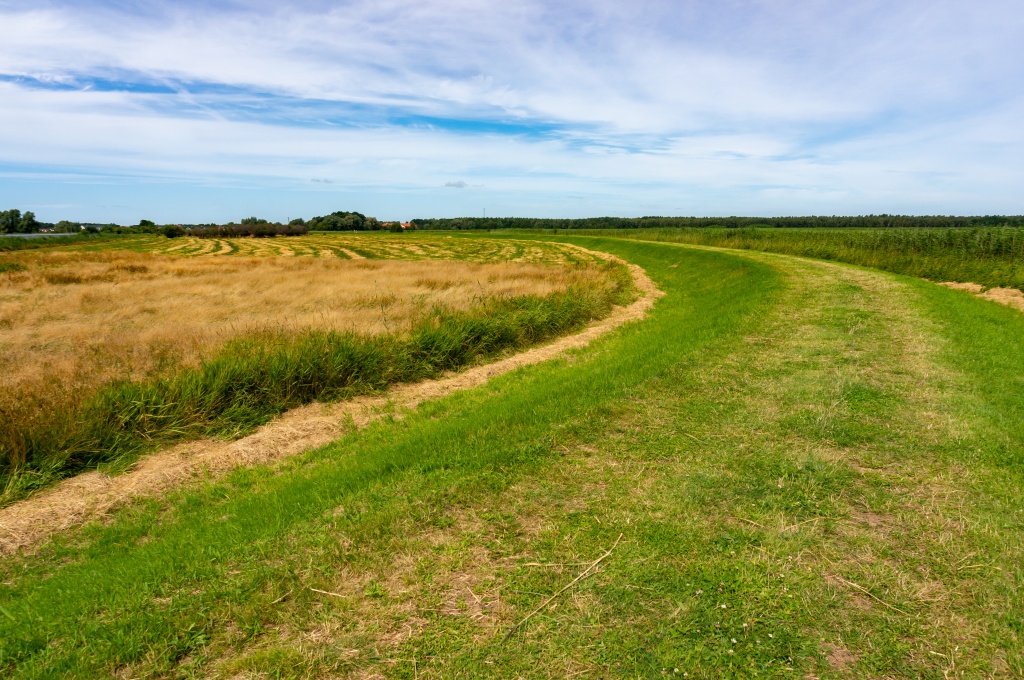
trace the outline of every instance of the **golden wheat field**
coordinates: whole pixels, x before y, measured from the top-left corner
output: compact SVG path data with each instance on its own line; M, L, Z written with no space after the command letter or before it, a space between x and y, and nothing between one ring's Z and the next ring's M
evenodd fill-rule
M22 265L25 270L0 274L0 414L18 418L45 415L48 405L75 403L112 379L147 379L202 360L232 339L257 332L297 332L310 329L349 330L368 334L404 332L436 306L463 311L490 297L544 296L572 285L597 286L604 277L601 268L578 262L570 266L561 254L544 251L536 259L547 263L501 261L501 251L489 253L493 261L350 259L338 257L281 257L285 244L268 244L241 242L248 251L273 247L277 256L183 256L109 249L89 252L50 250L5 255L4 260Z

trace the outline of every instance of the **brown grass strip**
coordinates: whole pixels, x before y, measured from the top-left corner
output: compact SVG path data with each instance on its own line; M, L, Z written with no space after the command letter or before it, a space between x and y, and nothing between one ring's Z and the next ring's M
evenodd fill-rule
M1024 292L1016 289L999 287L986 289L979 284L967 282L963 283L957 282L944 282L937 285L967 292L977 297L1001 304L1024 312Z
M627 263L639 296L631 305L614 308L610 315L593 323L580 332L492 363L475 367L448 377L395 387L385 393L332 404L315 403L289 411L248 436L233 442L206 440L183 443L141 459L130 472L113 477L94 470L63 481L54 488L0 510L0 556L35 549L48 537L89 521L100 519L135 499L155 496L179 487L223 475L240 466L267 464L328 444L349 432L353 423L358 430L382 418L384 412L412 410L425 401L484 384L489 379L517 369L563 356L566 352L583 347L603 335L627 323L642 320L662 293L639 266ZM605 260L620 261L615 256L578 249Z

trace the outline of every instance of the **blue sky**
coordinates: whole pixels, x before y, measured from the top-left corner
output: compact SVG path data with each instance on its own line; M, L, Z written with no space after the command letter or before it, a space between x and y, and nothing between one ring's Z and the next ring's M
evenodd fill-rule
M461 215L581 217L598 215L1023 214L1024 205L1024 9L1018 0L734 0L503 2L484 0L354 0L347 2L0 1L0 207L32 210L43 220L197 222L234 220L253 214L275 220L352 209L386 219Z

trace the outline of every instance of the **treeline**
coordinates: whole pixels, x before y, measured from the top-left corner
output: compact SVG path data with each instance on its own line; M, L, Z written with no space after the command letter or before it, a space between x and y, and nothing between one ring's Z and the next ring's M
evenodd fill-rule
M175 226L165 227L164 234L170 237L181 236L187 234L200 238L250 237L265 238L279 236L297 236L306 234L309 230L305 225L297 224L283 224L262 223L258 224L237 224L203 227L195 227L187 231L183 228Z
M44 232L62 233L121 234L162 233L170 237L188 234L198 237L300 235L312 230L323 231L374 231L387 229L393 225L355 211L338 211L306 220L299 218L289 221L287 225L253 216L244 218L238 224L231 222L223 225L214 223L186 224L157 224L151 220L143 219L137 225L131 226L77 222L68 220L51 223L38 221L33 213L13 209L0 212L0 234L22 234Z
M310 230L319 231L373 231L383 229L384 225L375 218L366 216L358 212L337 211L328 215L314 217L304 223Z
M755 227L808 229L813 228L867 228L880 229L903 228L964 228L977 227L1024 226L1024 216L915 216L883 214L860 216L744 217L662 217L652 216L633 218L603 217L572 219L494 217L490 218L472 217L437 219L412 219L412 223L417 229L436 230L558 229L563 230L596 229L645 229L726 228L734 229Z
M36 220L34 213L29 211L22 214L20 210L13 209L11 210L0 211L0 234L34 233L38 231L41 223Z

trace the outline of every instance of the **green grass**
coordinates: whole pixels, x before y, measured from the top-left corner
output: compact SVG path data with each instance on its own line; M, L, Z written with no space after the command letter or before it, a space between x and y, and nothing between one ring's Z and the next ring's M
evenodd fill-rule
M572 242L611 251L643 266L667 293L648 320L625 328L568 358L517 371L273 467L257 467L118 512L111 522L70 532L34 554L5 559L0 571L0 670L12 677L323 677L327 676L444 677L1017 677L1024 674L1022 452L1024 314L912 279L754 252L738 255L661 244L580 238ZM604 563L501 643L509 629L608 550L623 536Z
M196 369L184 369L158 380L121 382L108 385L74 411L55 410L40 424L27 428L12 420L0 426L0 498L11 502L73 473L107 464L121 469L143 452L177 440L209 436L240 436L288 409L315 401L333 401L380 390L395 383L420 381L575 330L608 312L631 293L631 282L624 268L608 265L609 284L605 289L585 290L574 288L544 297L529 296L481 300L472 311L457 313L436 308L406 335L363 336L350 332L307 331L295 334L246 337L231 342Z
M611 235L622 238L756 250L844 262L937 281L973 282L988 287L1009 287L1024 290L1024 229L1013 227L997 228L930 229L924 228L852 229L718 228L640 229L593 231L584 233Z
M27 270L23 264L14 262L4 262L0 261L0 274L18 272Z
M37 237L30 238L6 236L0 235L0 252L46 248L55 246L70 245L91 242L112 240L118 237L104 236L93 234L75 234L67 236Z

